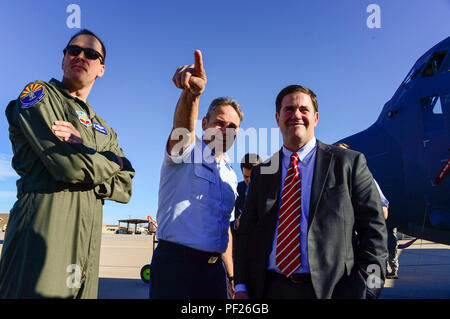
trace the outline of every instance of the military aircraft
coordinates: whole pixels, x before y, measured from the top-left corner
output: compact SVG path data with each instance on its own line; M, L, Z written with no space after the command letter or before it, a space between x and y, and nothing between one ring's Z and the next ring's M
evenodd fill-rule
M396 226L400 232L416 237L450 245L450 162L450 36L433 47L419 58L391 99L385 104L381 113L376 122L366 130L338 141L348 144L353 149L363 153L366 157L369 168L389 202L389 216L387 220L388 226Z

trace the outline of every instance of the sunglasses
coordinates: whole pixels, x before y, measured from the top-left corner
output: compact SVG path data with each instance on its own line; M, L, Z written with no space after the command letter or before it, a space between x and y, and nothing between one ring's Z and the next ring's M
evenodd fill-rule
M68 45L63 51L64 54L68 53L69 55L73 56L77 56L83 51L86 58L92 60L100 59L101 64L105 63L104 62L104 58L100 53L93 49L89 48L83 48L79 46L75 45Z

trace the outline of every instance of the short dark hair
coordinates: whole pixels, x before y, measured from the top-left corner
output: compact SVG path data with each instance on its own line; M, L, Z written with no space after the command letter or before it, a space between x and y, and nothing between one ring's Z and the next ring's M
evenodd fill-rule
M289 94L296 92L301 92L306 94L310 96L311 99L316 113L318 112L318 104L316 94L310 89L304 86L298 85L290 85L281 90L276 99L276 111L279 115L281 108L281 104L284 97Z
M242 171L243 168L250 169L251 169L261 163L262 161L261 157L259 155L251 153L247 153L247 154L242 158L240 166Z
M68 43L66 47L78 36L81 35L87 35L95 37L100 43L101 45L102 50L103 60L101 60L102 64L105 64L106 54L106 49L101 39L95 34L91 31L86 29L83 29L81 30L72 36Z
M350 146L345 143L341 142L340 142L333 145L340 147L347 149L350 149Z

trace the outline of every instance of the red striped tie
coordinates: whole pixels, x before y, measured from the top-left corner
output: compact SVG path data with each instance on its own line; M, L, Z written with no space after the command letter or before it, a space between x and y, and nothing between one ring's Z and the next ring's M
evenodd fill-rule
M276 265L281 272L287 276L289 276L300 267L301 262L300 253L300 226L301 204L301 182L299 170L297 164L299 160L297 153L291 154L291 160L283 186L279 216L279 221L277 238L276 257Z

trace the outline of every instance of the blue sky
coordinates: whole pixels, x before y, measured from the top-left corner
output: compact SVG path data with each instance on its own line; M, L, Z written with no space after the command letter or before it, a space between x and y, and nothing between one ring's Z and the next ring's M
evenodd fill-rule
M180 92L171 81L177 66L193 63L194 49L201 49L209 82L200 102L200 116L204 115L210 102L217 96L231 96L239 102L244 112L243 130L270 134L272 128L276 128L274 100L279 91L289 84L303 84L314 90L319 100L319 121L315 136L327 144L363 130L375 122L384 105L388 101L418 58L434 45L450 35L450 0L380 0L256 1L252 0L142 1L40 1L6 0L0 2L0 32L3 45L1 51L0 102L5 108L9 100L16 98L27 83L34 80L61 79L62 50L71 36L80 29L69 28L66 20L72 14L65 11L70 4L78 4L81 10L81 28L87 28L98 34L105 43L107 51L105 76L97 81L88 99L93 107L119 133L119 142L136 171L131 202L125 205L109 202L104 205L104 222L115 225L118 219L155 217L157 210L159 175L165 144L171 128L173 114ZM8 212L15 202L15 182L18 177L10 167L12 154L6 118L3 114L0 118L0 212ZM370 4L377 4L380 9L381 28L368 28L366 19L374 13L365 11ZM265 145L266 151L260 153L263 158L276 151L276 138L268 140L257 134L257 142ZM240 181L242 177L239 167L240 154L236 147L231 160ZM246 150L257 146L243 140L240 145Z

